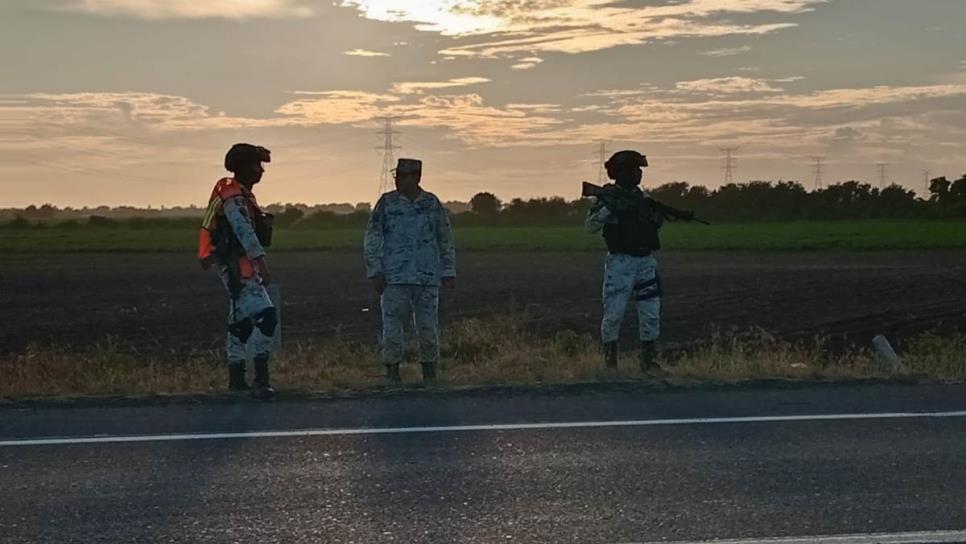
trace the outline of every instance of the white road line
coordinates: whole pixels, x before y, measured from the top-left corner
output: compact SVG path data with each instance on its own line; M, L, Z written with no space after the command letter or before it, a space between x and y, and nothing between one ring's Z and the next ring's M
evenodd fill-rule
M961 531L936 531L893 533L868 533L844 535L806 537L802 536L779 538L753 539L738 539L695 541L665 541L658 544L941 544L966 542L966 530Z
M55 437L31 439L17 439L0 441L0 447L155 442L205 440L332 436L398 434L538 430L597 428L739 424L782 422L833 421L901 419L937 419L966 417L966 411L950 411L946 412L916 412L798 415L707 418L634 420L528 423L382 428L309 429L295 430L261 431L143 435L98 435L82 437Z

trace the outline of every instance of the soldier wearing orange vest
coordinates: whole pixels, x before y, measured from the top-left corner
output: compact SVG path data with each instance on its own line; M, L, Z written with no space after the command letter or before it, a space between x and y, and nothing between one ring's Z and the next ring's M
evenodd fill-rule
M278 323L277 312L266 290L272 277L265 259L265 248L271 244L271 215L261 211L251 190L264 174L263 162L270 162L270 151L263 147L243 143L232 146L225 158L225 169L234 173L233 177L220 179L213 190L200 232L199 259L206 270L214 266L230 298L226 352L229 374L229 390L252 390L253 397L266 399L276 394L269 381L269 364L275 331ZM245 380L245 366L250 352L253 356L255 376L253 389Z

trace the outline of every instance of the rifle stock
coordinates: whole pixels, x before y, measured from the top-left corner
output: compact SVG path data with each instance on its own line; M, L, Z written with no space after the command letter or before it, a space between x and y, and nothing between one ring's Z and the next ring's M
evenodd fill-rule
M582 193L581 193L583 197L597 197L605 195L607 192L604 188L588 182L582 182Z

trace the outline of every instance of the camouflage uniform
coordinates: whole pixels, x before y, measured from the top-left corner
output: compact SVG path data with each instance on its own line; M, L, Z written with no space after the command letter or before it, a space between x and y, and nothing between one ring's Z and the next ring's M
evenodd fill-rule
M633 298L636 304L639 322L639 339L643 342L651 342L658 339L660 331L661 282L657 270L657 261L652 255L642 256L609 253L606 257L602 295L603 303L603 316L601 326L601 338L603 343L617 342L628 302ZM586 228L593 233L601 231L606 224L615 224L618 217L598 200L594 200L586 220ZM647 193L643 191L643 196L648 197Z
M228 364L240 364L252 357L270 357L273 345L273 335L266 334L259 325L258 321L265 311L275 307L258 276L241 280L241 289L236 297L232 297L229 287L229 273L227 265L218 265L218 273L224 286L230 297L228 321L229 325L226 348ZM233 232L249 259L253 260L265 256L266 252L255 233L244 197L238 196L225 200L224 205L224 214ZM245 327L251 323L255 325L246 341L235 335L237 327Z
M440 282L444 278L455 278L455 251L448 212L436 196L423 190L414 201L394 190L383 195L374 208L365 234L364 253L368 278L385 276L387 286L381 297L383 362L388 365L397 364L402 360L405 338L405 321L414 318L420 347L420 360L424 363L435 363L439 358L438 306Z

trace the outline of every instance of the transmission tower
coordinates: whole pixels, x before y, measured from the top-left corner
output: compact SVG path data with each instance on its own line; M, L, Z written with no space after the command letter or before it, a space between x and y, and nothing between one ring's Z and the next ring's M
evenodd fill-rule
M823 188L823 175L825 171L825 165L824 163L825 157L821 156L813 156L811 157L814 162L813 170L814 176L814 186L813 190L817 191Z
M386 116L383 120L385 125L383 131L376 133L383 137L384 141L383 145L375 149L381 151L383 158L378 195L380 196L389 191L393 183L391 170L394 168L395 156L395 152L402 148L395 145L393 141L394 136L402 134L394 130L393 126L394 118Z
M880 189L886 186L887 177L887 173L888 163L877 163L876 165L878 170L879 184Z
M605 178L605 166L607 150L607 140L601 140L597 142L598 144L598 150L593 153L599 157L597 180L597 185L603 185Z
M723 162L723 169L725 173L724 182L725 184L729 184L733 182L734 174L737 166L737 158L733 155L738 151L739 147L733 147L729 148L719 148L725 155Z

